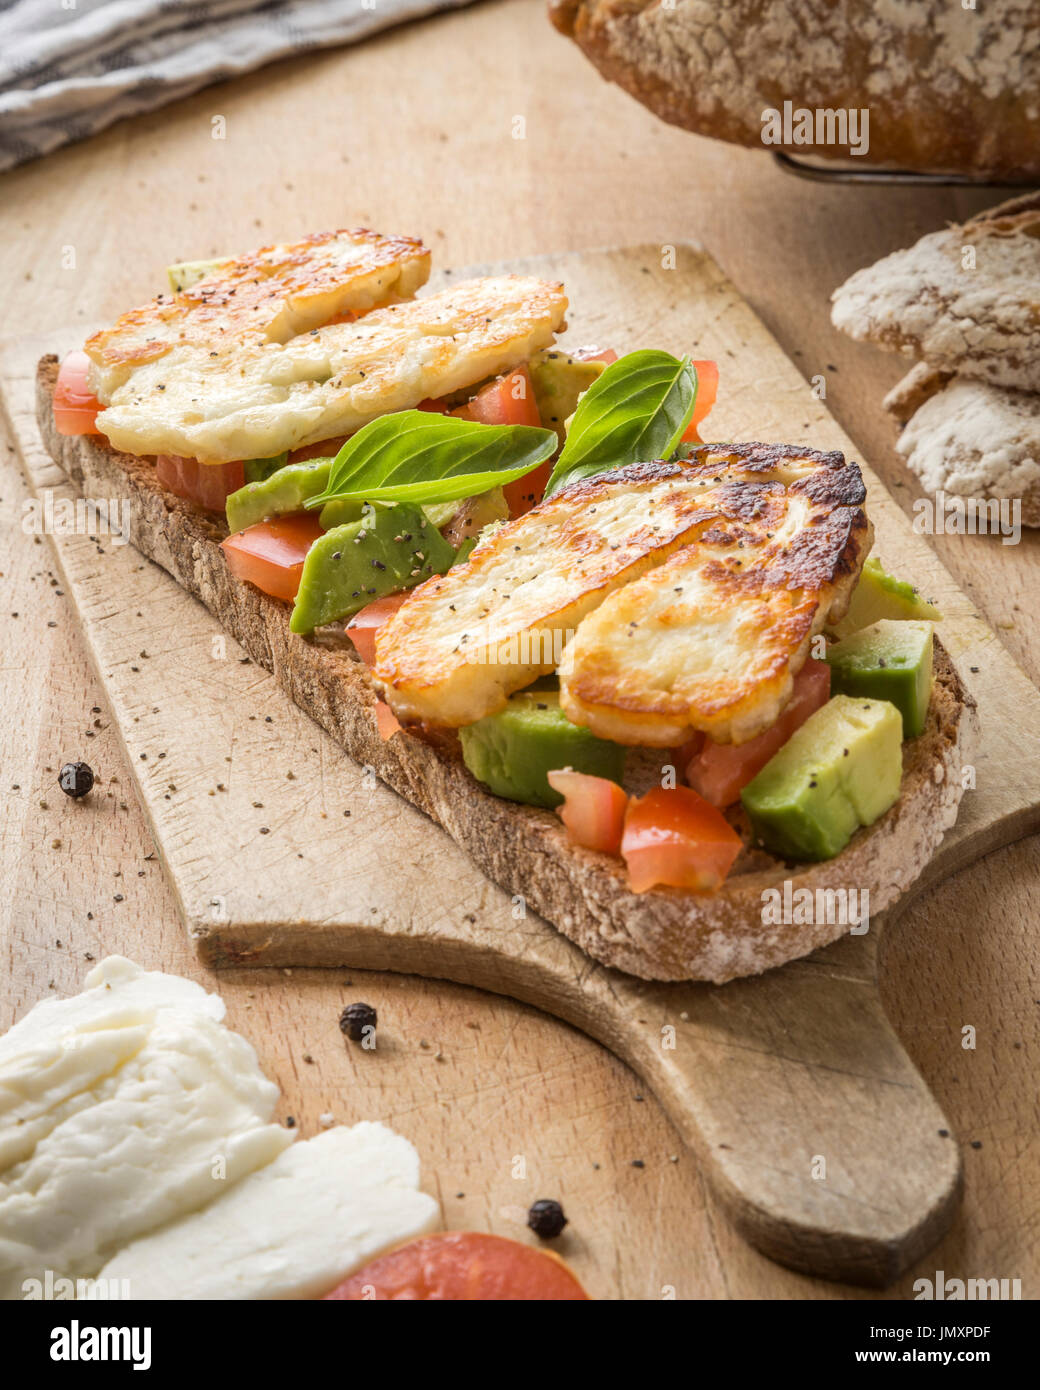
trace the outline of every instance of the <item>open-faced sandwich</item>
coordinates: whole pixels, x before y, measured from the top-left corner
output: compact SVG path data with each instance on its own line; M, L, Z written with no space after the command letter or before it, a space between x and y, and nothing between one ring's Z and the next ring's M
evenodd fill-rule
M526 275L493 275L415 297L430 268L419 242L338 231L233 259L170 268L172 292L126 314L70 358L40 362L39 419L50 452L86 494L131 496L133 542L178 578L348 751L444 826L490 875L604 962L650 978L727 980L803 955L859 922L840 906L853 890L878 913L917 877L956 815L974 710L932 628L940 614L874 558L863 481L856 463L800 445L702 443L699 431L716 395L718 369L640 343L629 353L556 347L568 304L561 285ZM786 883L831 910L771 911Z

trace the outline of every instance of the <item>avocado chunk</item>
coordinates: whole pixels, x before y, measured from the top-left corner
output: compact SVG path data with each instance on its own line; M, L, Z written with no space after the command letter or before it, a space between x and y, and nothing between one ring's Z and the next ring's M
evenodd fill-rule
M307 499L322 492L327 486L332 459L322 458L281 467L267 478L247 483L244 487L229 495L226 501L226 515L231 532L237 532L273 516L290 514L302 510Z
M174 294L185 291L215 271L228 264L227 258L176 263L167 268L168 281Z
M360 520L364 511L365 503L357 499L333 499L322 507L319 517L319 524L326 530L331 530L339 526Z
M560 707L558 691L532 690L514 694L501 710L459 730L465 765L475 778L500 797L538 807L553 808L562 803L563 797L548 785L547 772L567 767L620 783L624 774L625 747L602 739L567 719Z
M243 462L244 479L246 484L263 481L270 477L273 473L286 466L288 461L288 449L279 454L270 458L262 459L248 459Z
M893 576L884 570L878 557L871 557L865 562L846 615L828 629L839 638L843 638L882 619L897 620L922 620L939 621L943 615L934 605L923 599L912 585Z
M842 850L858 827L870 825L898 799L902 773L902 719L896 707L887 701L837 695L810 716L740 794L756 838L770 851L785 859L818 861L832 858Z
M548 349L538 353L530 359L529 368L537 405L545 428L555 430L562 444L564 440L566 422L573 413L580 397L606 368L603 361L586 361L573 357L558 349Z
M831 689L833 693L887 700L896 706L903 719L903 738L917 737L924 729L931 695L933 672L933 627L930 622L881 620L852 634L830 647L825 658L831 669Z
M416 585L435 574L446 572L454 558L454 551L416 505L402 503L377 509L369 508L359 521L345 524L327 532L311 545L305 559L289 628L296 633L306 633L321 625L351 616L376 599Z

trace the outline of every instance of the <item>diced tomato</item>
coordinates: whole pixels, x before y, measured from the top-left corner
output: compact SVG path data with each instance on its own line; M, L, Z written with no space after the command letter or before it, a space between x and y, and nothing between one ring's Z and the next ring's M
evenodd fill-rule
M312 513L297 513L272 518L230 536L221 543L229 568L236 577L249 582L271 596L288 601L295 600L306 555L312 543L323 534L316 515Z
M830 694L830 668L826 662L809 659L794 678L794 689L790 700L773 725L748 742L738 745L724 745L706 741L700 753L690 761L685 775L689 785L708 801L718 807L725 807L737 801L743 787L751 780L809 716L828 701Z
M526 425L540 427L542 423L529 371L526 364L488 384L466 405L457 408L450 413L461 418L492 425ZM547 462L523 477L505 486L504 492L512 518L522 515L541 500L552 471L552 462Z
M408 597L409 591L405 591L377 599L358 612L347 624L346 630L363 662L370 667L374 664L376 635Z
M84 351L69 352L60 365L53 397L53 410L55 426L59 433L66 436L83 435L97 435L101 433L96 426L96 415L105 407L87 386L87 376L91 361Z
M550 786L566 798L558 812L572 842L585 848L615 855L620 852L625 813L628 802L628 796L619 785L611 780L567 769L550 771L547 776Z
M313 458L334 457L342 446L350 436L345 435L328 439L311 445L302 447L289 453L287 462L291 464L305 461Z
M520 367L488 384L468 403L469 418L485 424L500 425L526 425L540 427L541 420L529 371L526 365Z
M699 427L714 405L717 395L719 374L717 362L704 360L692 363L697 372L698 386L694 410L691 420L682 438L682 443L703 443L699 431Z
M502 489L509 508L510 517L515 518L525 514L542 500L552 472L553 464L551 459L530 472L508 484Z
M387 740L402 727L387 703L381 700L376 700L375 713L378 732L383 741Z
M583 348L576 349L572 355L579 360L586 361L601 361L608 365L618 361L618 353L612 349L605 349L601 350L593 346Z
M701 732L695 731L688 740L674 751L671 761L681 776L685 776L685 773L691 762L702 749L707 737Z
M443 399L431 398L426 398L417 405L416 409L431 413L447 414L452 413L450 408Z
M204 464L195 459L168 455L158 455L156 459L156 471L159 482L168 490L181 497L211 511L224 512L227 496L244 486L244 470L242 461L220 464Z
M679 786L672 788L653 788L644 797L630 800L625 819L621 849L628 871L629 887L635 892L642 892L656 885L671 886L705 892L715 891L721 886L741 849L742 841L720 812L688 787Z
M473 1232L445 1232L420 1238L370 1262L324 1297L331 1301L588 1301L588 1296L569 1268L554 1253L496 1235Z

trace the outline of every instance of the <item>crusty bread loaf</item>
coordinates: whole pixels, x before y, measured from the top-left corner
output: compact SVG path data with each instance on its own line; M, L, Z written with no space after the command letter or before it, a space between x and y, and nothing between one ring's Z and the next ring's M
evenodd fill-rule
M1012 178L1040 175L1040 141L1036 140L1040 60L1040 11L1033 0L1012 0L967 9L956 0L920 0L910 4L880 5L874 0L599 0L549 0L554 25L576 41L605 77L615 81L666 121L706 135L762 149L762 112L790 100L796 109L869 109L869 150L850 163ZM847 160L850 152L836 145L790 146L791 153Z
M872 916L894 902L920 874L955 818L962 793L961 768L972 757L976 711L945 652L937 652L935 689L925 734L905 746L903 791L898 803L832 862L787 867L757 851L745 853L723 890L711 897L660 889L637 895L629 892L620 860L571 847L556 815L499 799L475 782L447 742L429 742L403 731L381 740L374 715L376 696L363 665L345 651L333 650L289 633L288 606L233 578L218 547L227 530L218 519L161 489L150 461L119 453L97 437L61 437L53 427L52 402L58 359L45 356L38 369L37 414L45 446L76 487L88 496L130 498L132 542L207 606L253 659L272 672L290 696L360 763L370 765L388 785L443 827L491 878L553 923L597 960L648 979L724 981L762 971L808 953L849 930L841 923L762 925L762 892L791 880L797 887L869 890Z

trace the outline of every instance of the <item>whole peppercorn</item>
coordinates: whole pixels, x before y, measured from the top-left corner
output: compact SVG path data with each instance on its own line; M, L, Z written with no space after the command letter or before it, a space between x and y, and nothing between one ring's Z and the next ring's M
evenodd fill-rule
M542 1239L553 1239L559 1236L568 1222L560 1203L552 1199L541 1199L534 1202L528 1211L527 1226Z
M377 1024L377 1010L367 1003L357 1002L347 1006L342 1012L339 1022L340 1031L353 1042L361 1042L365 1040L367 1028L375 1028Z
M58 779L59 786L64 793L73 798L80 798L88 794L93 788L95 777L93 770L87 763L80 761L67 763L61 767Z

